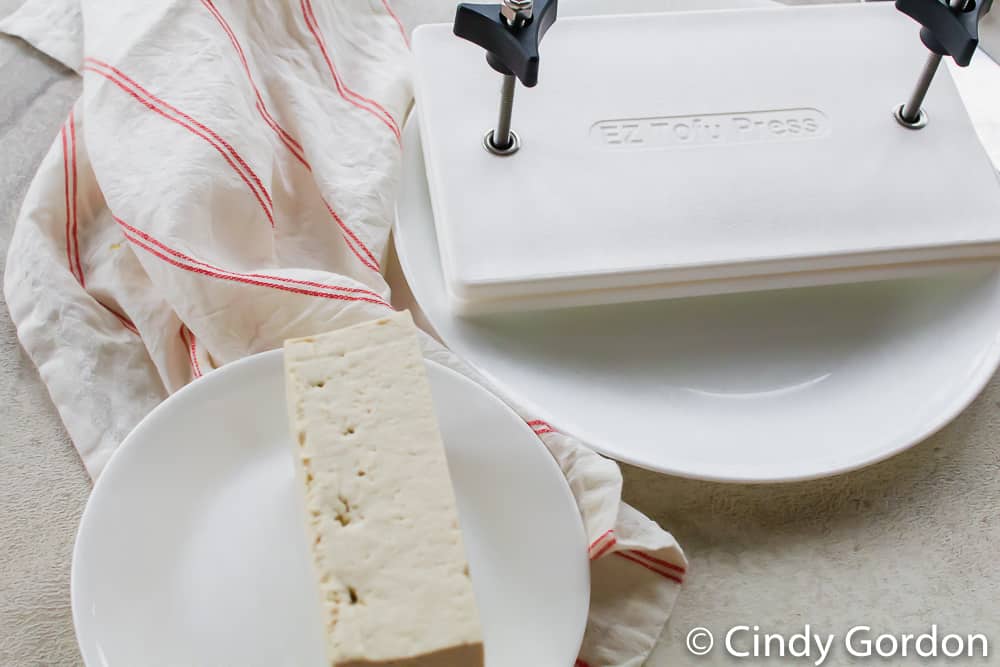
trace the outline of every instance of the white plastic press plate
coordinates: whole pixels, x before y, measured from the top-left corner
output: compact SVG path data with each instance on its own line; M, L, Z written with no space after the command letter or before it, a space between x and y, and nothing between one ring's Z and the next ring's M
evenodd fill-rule
M487 66L481 49L452 35L450 25L421 26L414 34L419 118L444 275L453 308L461 313L602 303L903 276L996 257L1000 252L1000 182L977 138L946 67L941 68L925 105L930 123L920 132L901 128L891 114L913 87L927 54L918 37L919 26L887 3L559 19L543 41L539 86L517 89L513 125L523 143L518 154L501 158L485 152L480 142L497 113L500 77Z

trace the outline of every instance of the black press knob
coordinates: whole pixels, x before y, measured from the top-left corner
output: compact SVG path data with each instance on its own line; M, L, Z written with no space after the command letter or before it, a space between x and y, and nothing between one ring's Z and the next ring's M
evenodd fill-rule
M539 45L545 33L556 20L558 0L535 0L531 5L531 18L523 22L511 21L504 13L505 8L510 14L510 6L517 3L493 4L478 4L460 3L457 9L454 25L454 34L484 48L487 52L487 61L493 69L504 75L514 74L526 87L533 87L538 83L539 60Z
M938 0L895 0L895 7L921 24L921 40L930 51L942 56L951 56L960 67L968 66L979 42L979 21L991 8L993 0L967 0L949 5Z

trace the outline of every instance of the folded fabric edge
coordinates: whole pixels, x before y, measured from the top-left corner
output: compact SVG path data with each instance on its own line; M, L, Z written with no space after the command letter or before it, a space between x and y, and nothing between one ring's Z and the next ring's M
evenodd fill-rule
M52 22L45 18L45 11L52 11L52 3L48 3L43 0L29 0L13 12L0 20L0 32L23 40L37 50L78 74L82 65L82 39L69 34L64 30L54 32ZM71 20L83 22L79 12L76 11ZM82 37L82 28L76 33Z

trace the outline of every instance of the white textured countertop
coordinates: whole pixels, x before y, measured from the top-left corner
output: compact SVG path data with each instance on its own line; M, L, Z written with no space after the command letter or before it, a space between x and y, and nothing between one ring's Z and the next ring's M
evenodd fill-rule
M945 430L904 454L868 469L828 480L778 486L721 485L673 478L626 467L625 498L674 533L691 559L691 570L666 635L648 665L739 664L719 657L695 660L684 649L684 636L697 625L719 633L737 624L759 625L762 632L793 633L808 623L817 631L841 635L859 624L895 634L923 632L936 622L943 632L982 633L990 638L991 657L1000 653L1000 570L995 552L1000 541L1000 382L995 378L976 402ZM69 609L69 563L76 526L90 486L36 371L19 346L5 306L0 309L0 667L80 665ZM33 173L81 88L77 77L16 39L0 36L0 269L4 264L14 219ZM845 651L837 649L826 665L846 664ZM0 15L6 15L20 0L0 0ZM924 664L913 658L891 664Z

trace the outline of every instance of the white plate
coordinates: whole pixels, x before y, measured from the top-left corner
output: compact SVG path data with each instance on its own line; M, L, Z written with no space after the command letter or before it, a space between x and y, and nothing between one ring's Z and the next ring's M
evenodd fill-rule
M461 319L452 314L445 295L415 113L404 131L403 172L394 233L400 264L422 313L447 345L495 383L557 429L574 434L609 456L657 471L710 480L754 482L789 481L837 474L884 459L918 442L955 417L981 391L1000 361L1000 271L981 269L931 278Z
M72 568L72 605L77 634L88 667L307 667L324 665L321 622L315 603L295 487L285 408L281 351L272 351L228 365L183 388L144 419L115 454L96 485L81 522ZM430 362L428 372L451 470L483 627L488 667L573 664L582 638L589 601L589 569L582 521L563 475L530 428L497 399L462 376Z

